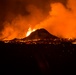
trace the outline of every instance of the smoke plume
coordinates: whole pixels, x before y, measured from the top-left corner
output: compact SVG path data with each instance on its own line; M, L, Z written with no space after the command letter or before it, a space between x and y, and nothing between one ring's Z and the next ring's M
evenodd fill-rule
M3 40L10 40L16 38L22 38L26 37L26 33L29 27L31 27L33 30L33 27L44 19L47 15L49 11L49 9L47 5L48 1L43 3L43 0L37 2L34 0L33 1L27 0L29 1L21 0L12 0L12 2L9 0L8 1L9 3L6 2L5 6L6 5L7 5L6 10L2 10L4 12L2 14L0 11L1 15L5 15L4 16L1 26L0 24L0 39ZM46 12L44 12L44 9L47 7ZM39 4L40 2L44 4L43 5ZM5 7L1 8L3 9Z
M76 38L76 0L68 0L68 2L66 6L66 7L61 3L53 3L49 6L51 6L51 11L49 13L50 15L46 18L48 19L46 19L35 27L37 28L40 27L38 28L44 27L45 28L51 33L60 37L67 38Z
M28 0L26 3L25 0L18 0L21 2L16 2L17 0L16 1L14 0L13 1L9 6L6 7L8 7L7 11L9 10L9 12L7 12L6 11L5 18L3 18L3 21L2 26L3 24L2 28L0 25L1 32L0 35L0 39L8 39L8 40L16 38L24 38L26 35L26 33L29 27L31 27L33 29L44 28L54 35L59 36L57 37L70 38L76 38L76 28L75 30L76 26L76 0L67 0L69 1L63 0L65 1L61 0L37 0L40 2L36 2L35 0L32 1ZM10 5L11 7L11 8L9 7Z

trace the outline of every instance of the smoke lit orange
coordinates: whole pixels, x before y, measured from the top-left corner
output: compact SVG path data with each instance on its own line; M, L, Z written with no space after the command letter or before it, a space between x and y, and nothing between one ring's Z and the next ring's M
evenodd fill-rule
M51 3L51 5L49 6L51 6L49 11L48 12L49 14L48 15L43 13L42 9L39 8L34 5L31 6L31 5L27 8L30 13L30 14L26 16L22 16L21 14L16 17L15 18L11 20L11 22L8 21L4 22L4 28L1 33L0 39L6 39L10 40L16 38L23 38L28 36L32 33L31 32L35 31L36 28L37 29L44 28L51 33L56 36L66 38L76 38L76 0L68 0L66 7L61 3L60 2L58 3L59 2L55 3ZM31 27L28 25L31 24ZM31 29L34 28L35 28L35 29ZM28 28L28 32L27 30ZM46 9L45 10L46 12Z

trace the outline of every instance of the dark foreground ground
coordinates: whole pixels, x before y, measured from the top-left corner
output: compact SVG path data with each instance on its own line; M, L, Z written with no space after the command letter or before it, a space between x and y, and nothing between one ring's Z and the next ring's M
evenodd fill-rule
M47 45L49 44L45 45L41 44L42 45L34 45L18 44L11 44L7 43L9 44L0 43L0 72L3 72L10 73L10 75L12 74L16 75L15 74L17 75L19 73L22 75L29 75L27 74L31 75L32 74L39 75L43 74L41 75L59 75L57 74L63 75L67 75L71 74L72 75L76 74L76 45L67 44L53 45Z

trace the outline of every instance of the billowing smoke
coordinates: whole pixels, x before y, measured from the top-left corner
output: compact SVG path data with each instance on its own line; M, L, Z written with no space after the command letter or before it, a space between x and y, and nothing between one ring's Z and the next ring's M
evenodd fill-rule
M16 38L24 38L26 35L26 33L29 27L33 28L33 27L43 20L44 20L44 18L48 15L49 9L49 5L51 4L47 5L47 3L49 3L49 0L47 0L47 2L42 0L37 1L39 0L31 0L33 1L29 0L24 1L26 0L11 0L13 1L8 0L8 4L6 0L6 3L4 2L1 3L5 3L6 7L6 9L2 10L0 13L0 15L5 15L3 16L5 17L1 16L3 17L3 22L4 23L0 24L0 39L3 40L10 40ZM5 7L4 5L2 9ZM45 12L43 11L46 10ZM43 2L43 6L42 4ZM46 8L48 9L45 9ZM1 13L2 12L4 13Z
M13 8L11 4L12 9L10 9L10 12L6 12L6 17L4 19L3 28L1 28L0 29L2 29L0 35L1 36L0 39L6 39L21 38L25 37L27 35L25 35L29 27L36 29L40 28L44 28L48 30L51 33L59 37L70 38L76 38L76 28L75 30L76 26L76 0L68 0L67 4L66 5L66 0L46 0L48 1L44 0L37 0L40 2L36 2L35 0L32 1L28 0L26 3L25 0L18 0L20 1L19 3L17 2L16 4L15 0L13 0L14 4L13 2L14 7ZM18 9L13 9L16 8ZM24 1L24 5L23 3ZM29 3L30 1L30 5ZM9 10L8 8L7 10ZM31 3L32 2L34 3Z
M60 37L69 38L76 38L76 0L68 0L68 2L66 6L66 8L63 4L59 3L53 3L49 6L51 6L51 11L49 13L50 15L46 18L48 19L46 19L35 27L37 28L40 27L38 28L42 27L46 28L49 32Z
M15 17L11 17L11 15L7 16L8 17L6 21L3 23L4 29L2 30L2 34L1 38L7 40L9 40L15 38L22 38L26 36L26 33L29 27L33 28L33 27L41 21L42 21L42 20L44 17L41 10L37 8L33 5L32 5L28 6L28 7L27 11L30 12L30 15L25 16L21 15L21 14Z

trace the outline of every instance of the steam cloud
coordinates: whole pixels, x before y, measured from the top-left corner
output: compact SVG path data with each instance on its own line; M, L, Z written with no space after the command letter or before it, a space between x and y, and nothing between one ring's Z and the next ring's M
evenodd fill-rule
M36 4L36 2L33 4L29 3L31 4L27 4L28 2L25 4L24 4L23 8L25 9L22 9L26 11L25 12L21 12L22 10L21 8L16 11L17 10L10 10L11 12L7 12L7 16L5 18L4 23L2 23L3 25L3 29L0 25L1 28L0 29L2 29L0 35L0 39L10 39L8 40L15 38L21 38L25 37L25 35L27 31L30 26L33 28L37 29L40 28L44 28L46 29L51 33L60 37L69 38L76 38L76 28L75 30L76 26L76 7L75 9L76 5L76 0L68 0L67 4L66 6L60 2L56 1L52 3L52 0L47 0L47 2L44 0L45 1L41 0L43 3L44 1L43 6L39 4ZM11 13L14 11L15 11L14 13L16 14ZM21 4L21 0L18 0L20 1ZM15 8L14 6L13 8ZM23 1L25 0L22 0Z

